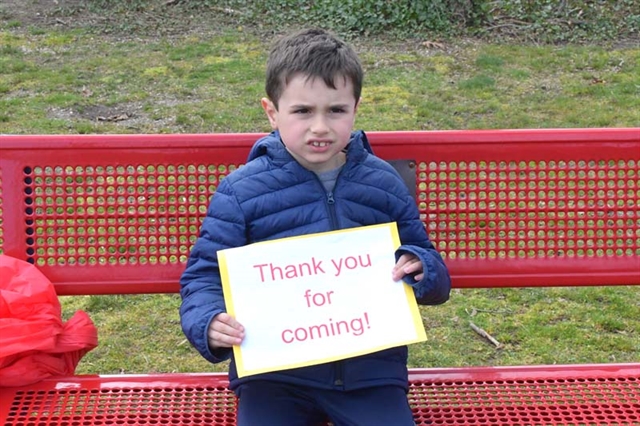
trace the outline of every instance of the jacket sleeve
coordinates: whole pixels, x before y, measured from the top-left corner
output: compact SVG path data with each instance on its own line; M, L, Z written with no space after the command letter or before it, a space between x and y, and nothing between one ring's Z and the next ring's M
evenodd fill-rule
M182 300L180 308L180 315L183 332L191 343L206 359L213 363L222 362L231 356L231 348L211 349L208 344L207 332L209 325L215 316L226 311L222 287L217 251L246 244L246 228L243 214L231 187L226 180L223 179L212 199L200 229L200 234L193 247L180 281L180 293Z
M424 305L435 305L445 303L449 298L451 282L448 270L441 256L429 239L425 228L420 218L414 198L407 192L403 199L405 203L398 203L401 207L396 218L401 244L395 254L397 261L403 253L412 253L421 260L425 277L417 282L412 276L406 275L402 280L412 286L418 303Z

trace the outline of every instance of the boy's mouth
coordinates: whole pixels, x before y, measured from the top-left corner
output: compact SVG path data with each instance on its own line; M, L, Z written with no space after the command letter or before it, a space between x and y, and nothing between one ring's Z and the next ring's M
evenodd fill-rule
M315 147L325 147L330 145L330 142L326 141L311 141L310 144L311 145Z

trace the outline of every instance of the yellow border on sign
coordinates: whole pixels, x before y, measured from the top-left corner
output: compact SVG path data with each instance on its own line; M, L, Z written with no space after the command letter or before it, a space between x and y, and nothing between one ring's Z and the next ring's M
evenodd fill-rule
M223 295L227 312L229 315L235 318L235 307L232 296L229 277L225 250L221 250L217 252L223 291ZM245 370L241 351L239 345L233 345L233 351L238 373Z
M409 309L413 320L416 338L387 345L381 345L376 347L332 357L327 357L303 362L250 370L245 369L244 362L240 345L234 345L233 350L238 377L315 365L363 355L394 347L426 341L427 337L413 289L410 285L403 283ZM393 242L394 250L400 247L401 243L396 222L318 233L309 234L259 242L251 245L261 245L334 234L359 232L375 228L388 228ZM228 314L235 318L235 311L230 284L225 251L243 248L239 247L218 251L218 259L222 283L223 293Z

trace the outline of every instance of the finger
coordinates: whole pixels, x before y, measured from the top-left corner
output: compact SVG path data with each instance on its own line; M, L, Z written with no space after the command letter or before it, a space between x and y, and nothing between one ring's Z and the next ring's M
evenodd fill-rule
M222 322L218 321L214 321L209 329L210 331L218 333L224 336L229 336L230 338L243 340L242 339L244 336L244 330L236 328Z
M226 313L222 313L215 316L207 331L207 335L210 346L215 347L230 347L234 345L239 345L242 341L244 337L244 327L231 316Z
M396 281L408 274L416 272L420 270L422 265L420 260L415 255L409 254L403 254L398 260L396 264L393 269L392 274L394 280Z
M406 264L411 261L411 259L415 257L415 256L406 253L402 255L401 255L399 259L397 261L395 265L394 269L399 270L403 268L405 264Z
M420 259L414 256L411 256L410 259L402 264L398 264L399 268L394 268L393 275L394 282L403 278L407 275L411 275L415 281L420 281L424 276L422 263Z
M219 322L213 324L209 331L212 333L218 333L214 336L227 336L231 339L237 339L233 341L241 340L241 341L244 335L243 331L237 329L224 324Z
M226 335L214 330L209 330L208 334L208 338L210 346L214 348L225 347L231 347L234 345L239 345L243 339L236 337Z
M412 279L417 282L421 281L424 277L424 273L422 272L419 273L415 275L413 275L410 273L405 273L402 271L400 271L396 274L394 274L393 279L395 281L399 281L405 277L406 276L412 276Z
M217 315L214 321L225 325L233 329L238 330L242 332L244 330L243 326L230 315L226 313L219 313L221 314Z
M234 345L239 345L242 341L244 337L244 332L217 321L214 321L209 328L207 333L210 341L213 346L228 347Z
M398 260L394 266L392 273L393 279L397 281L398 280L405 274L403 270L405 266L407 263L411 258L408 254L403 254Z
M418 272L422 270L422 264L420 260L416 258L412 261L407 263L402 269L406 274L412 274L416 272Z

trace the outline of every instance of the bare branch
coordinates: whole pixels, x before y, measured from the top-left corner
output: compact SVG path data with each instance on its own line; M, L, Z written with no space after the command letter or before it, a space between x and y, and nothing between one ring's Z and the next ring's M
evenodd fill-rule
M484 330L473 323L474 322L469 322L470 327L478 334L483 337L490 341L493 345L500 349L501 345L497 340Z

